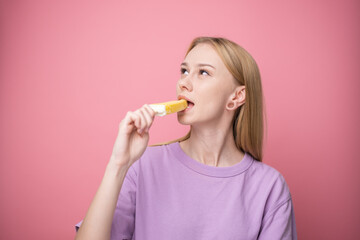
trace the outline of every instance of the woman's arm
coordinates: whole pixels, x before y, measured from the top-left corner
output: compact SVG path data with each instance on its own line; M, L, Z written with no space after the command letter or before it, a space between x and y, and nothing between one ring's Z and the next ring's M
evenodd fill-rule
M118 135L114 145L113 151L109 162L106 168L104 176L96 194L80 227L75 238L77 240L85 239L90 240L94 239L99 240L103 240L110 239L111 227L115 209L119 194L127 172L130 167L135 161L141 157L147 146L149 139L148 131L152 124L155 114L155 113L147 104L134 112L128 112L125 117L120 123Z
M128 167L124 166L118 170L112 167L110 162L107 167L103 178L101 183L84 219L78 231L75 240L86 239L110 239L111 227L112 222L117 200L120 192L121 187L128 169Z

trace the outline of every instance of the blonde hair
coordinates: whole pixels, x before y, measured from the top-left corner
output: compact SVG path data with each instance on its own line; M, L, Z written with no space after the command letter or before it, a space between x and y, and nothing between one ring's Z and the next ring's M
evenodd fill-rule
M240 85L244 85L246 99L244 104L235 111L232 124L233 126L233 135L237 148L249 154L258 161L262 161L263 157L263 147L264 121L265 113L263 107L263 97L260 73L257 64L250 54L243 48L237 44L225 38L203 37L198 37L193 40L190 45L185 56L196 46L200 44L210 44L216 51L229 71ZM168 144L180 141L184 141L190 137L191 128L187 135L181 138L168 142L156 145Z

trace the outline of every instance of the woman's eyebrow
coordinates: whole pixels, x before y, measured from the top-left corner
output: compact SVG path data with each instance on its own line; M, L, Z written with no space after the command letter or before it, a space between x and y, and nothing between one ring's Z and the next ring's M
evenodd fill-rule
M217 69L215 67L210 64L202 63L196 65L199 67L203 67L206 66L210 67L214 69ZM183 62L183 64L182 62L180 66L185 66L186 67L189 65L185 62Z
M209 64L199 64L197 65L201 67L205 66L212 67L210 68L217 69L215 67Z

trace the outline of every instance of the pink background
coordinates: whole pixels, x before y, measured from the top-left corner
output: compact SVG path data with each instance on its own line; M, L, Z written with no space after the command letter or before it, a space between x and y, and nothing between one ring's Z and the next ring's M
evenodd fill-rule
M146 103L171 100L175 98L175 84L179 76L179 65L191 40L198 35L224 36L235 41L247 49L257 61L262 74L268 121L268 135L265 147L265 162L279 170L285 176L293 197L299 239L355 239L360 219L359 158L356 154L359 147L359 93L360 31L359 2L355 0L291 1L282 0L268 1L179 1L175 4L168 1L43 1L2 1L0 6L0 239L70 239L74 237L74 224L83 218L100 182L116 136L118 124L128 110L134 110ZM174 115L157 119L151 131L151 143L173 139L185 134L189 128L178 124Z

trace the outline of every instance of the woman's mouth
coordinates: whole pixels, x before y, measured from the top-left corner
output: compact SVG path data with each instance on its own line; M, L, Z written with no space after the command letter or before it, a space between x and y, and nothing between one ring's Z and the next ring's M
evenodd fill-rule
M182 99L187 101L187 108L181 111L181 112L185 112L189 111L194 107L194 103L187 98L186 96L180 95L178 97L179 100Z
M187 100L187 104L188 104L187 108L184 110L182 111L186 112L192 109L194 105L194 103L192 102Z

